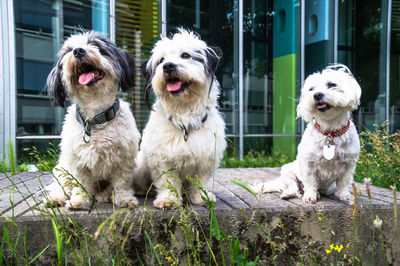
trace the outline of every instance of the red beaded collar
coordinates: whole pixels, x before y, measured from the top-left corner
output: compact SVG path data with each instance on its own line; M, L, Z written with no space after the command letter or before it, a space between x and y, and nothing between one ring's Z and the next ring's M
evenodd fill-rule
M324 131L322 130L320 125L315 121L314 125L317 130L318 131L322 134L326 136L328 136L335 137L340 136L346 133L349 128L350 124L350 118L347 123L347 125L340 129L335 131Z

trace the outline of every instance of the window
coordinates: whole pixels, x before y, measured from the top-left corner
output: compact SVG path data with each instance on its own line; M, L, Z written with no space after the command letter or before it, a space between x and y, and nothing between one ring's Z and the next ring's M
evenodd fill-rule
M108 35L109 15L109 5L108 0L93 1L43 0L39 1L33 0L14 0L17 79L17 114L16 129L18 154L23 153L23 148L33 146L47 148L48 140L53 138L57 139L60 133L64 115L63 107L51 107L48 96L44 92L47 76L56 62L56 55L64 40L74 33L81 32L82 29L88 30L95 29Z

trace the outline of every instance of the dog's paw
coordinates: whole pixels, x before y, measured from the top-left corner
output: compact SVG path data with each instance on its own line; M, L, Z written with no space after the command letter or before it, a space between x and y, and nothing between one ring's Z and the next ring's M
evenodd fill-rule
M298 191L294 192L286 191L285 190L281 193L280 198L285 200L297 197L301 198L301 193Z
M193 190L189 193L189 198L192 204L197 205L204 205L207 203L203 200L202 196L205 196L201 194L203 193L203 192L197 189ZM210 201L215 202L216 202L216 196L213 194L215 193L209 192L207 190L207 195Z
M259 194L262 193L260 194L266 193L265 189L264 188L264 183L258 183L256 184L251 184L250 187L255 193Z
M74 196L76 197L71 197L71 199L66 201L65 203L65 207L69 210L90 210L92 206L92 204L90 200L89 199L82 196Z
M100 194L96 194L95 197L96 201L99 202L110 202L111 200L111 194L109 193L98 193Z
M64 196L58 197L53 195L49 196L51 195L48 196L42 200L43 205L47 207L60 206L64 206L66 199L66 197Z
M161 199L157 198L159 199L155 199L153 203L154 207L164 210L170 209L173 208L173 203L170 199L166 198Z
M175 201L169 198L165 198L157 197L154 201L153 203L154 207L164 210L173 209L181 205L180 202Z
M131 190L116 190L115 193L114 201L116 205L117 206L122 208L127 207L133 207L138 205L139 203L137 199L134 195L134 192Z
M93 202L90 195L81 191L77 192L79 193L75 193L71 195L70 199L65 202L65 208L67 208L69 210L75 210L73 209L80 210L89 210L92 208Z
M350 193L346 190L344 191L337 191L336 190L335 195L340 201L349 202L352 200L352 197Z
M303 196L302 199L304 202L309 203L316 203L316 201L317 201L319 197L319 193L315 191L305 191Z
M139 203L139 202L135 196L132 196L124 198L117 200L119 201L115 201L115 203L118 207L122 208L129 207L134 207L138 205Z

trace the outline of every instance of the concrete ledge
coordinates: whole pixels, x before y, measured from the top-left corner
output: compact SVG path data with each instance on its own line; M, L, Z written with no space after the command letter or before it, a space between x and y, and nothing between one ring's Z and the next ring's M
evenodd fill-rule
M218 169L214 181L214 192L217 198L215 212L220 230L234 241L237 237L240 242L240 251L249 250L249 258L254 259L258 254L262 265L277 262L287 264L294 264L298 262L324 264L337 261L348 263L354 262L354 254L358 254L361 261L371 263L373 258L376 265L384 265L387 258L388 263L395 265L400 263L400 226L397 222L396 236L394 234L394 208L392 191L375 187L371 187L372 197L372 215L365 190L358 197L358 206L354 216L352 206L332 198L323 197L317 204L305 204L299 199L281 200L276 193L262 195L257 199L243 188L231 182L232 179L247 183L255 183L279 176L279 168L257 168L255 169ZM188 253L192 264L196 258L207 265L213 261L209 247L210 225L210 210L205 207L188 205L178 210L162 211L152 208L152 198L145 206L143 197L139 208L122 210L114 209L111 204L99 204L90 212L76 211L67 213L59 209L47 209L38 204L41 197L40 186L51 183L51 175L47 173L19 173L11 180L5 177L1 178L0 208L3 214L2 224L15 231L27 232L28 249L31 254L36 254L48 245L51 246L36 261L40 264L54 264L57 260L54 231L50 218L54 218L62 229L70 233L69 240L80 251L79 244L87 254L83 260L108 264L107 257L121 250L117 245L124 243L125 254L121 255L123 259L129 258L134 265L141 262L151 265L158 263L149 240L155 246L159 259L165 262L172 258L170 250L181 265L187 264ZM221 236L221 242L224 252L222 257L219 239L213 237L211 250L219 264L223 256L228 265L231 253L228 244L230 240ZM66 252L70 261L77 261L77 251L67 247ZM383 222L381 230L373 229L373 220L377 214ZM344 246L340 253L335 250L327 254L331 244ZM14 217L17 227L8 222L4 217ZM79 238L86 239L86 246L79 242ZM10 206L9 197L13 198L14 205ZM385 252L382 247L382 235L384 240ZM104 261L98 261L97 257L104 257ZM212 181L207 187L212 191ZM99 226L103 221L102 230L98 230ZM98 239L93 237L97 230ZM213 233L217 234L214 223ZM362 190L364 185L357 184Z

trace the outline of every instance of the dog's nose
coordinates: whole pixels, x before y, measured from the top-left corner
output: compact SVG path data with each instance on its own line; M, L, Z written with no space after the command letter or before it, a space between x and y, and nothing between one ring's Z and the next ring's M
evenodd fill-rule
M318 93L315 93L313 97L314 97L314 100L318 101L322 99L324 96L324 94L320 92L316 92Z
M176 64L175 64L171 62L168 62L164 64L163 67L163 71L167 73L170 73L174 71L175 69L176 71L176 66L177 68Z
M73 51L73 55L77 58L82 58L86 53L86 51L82 48L78 47L80 48L75 48Z

